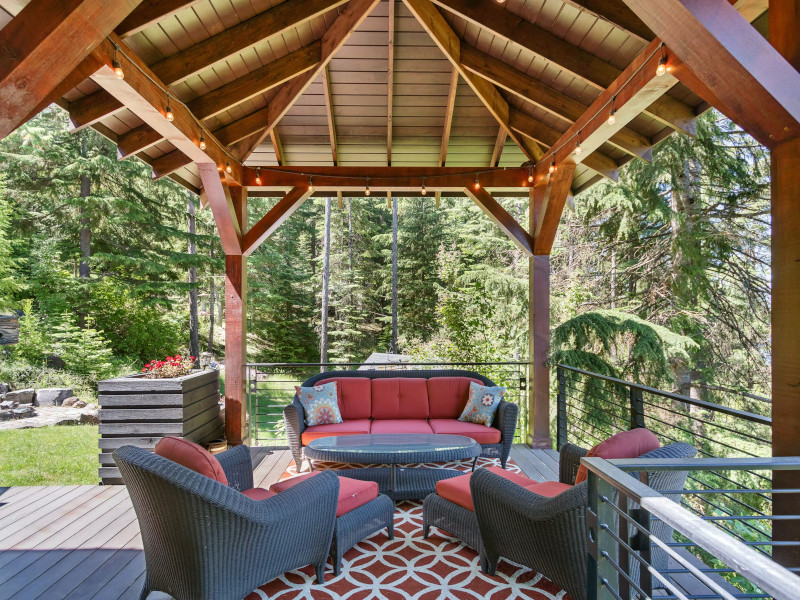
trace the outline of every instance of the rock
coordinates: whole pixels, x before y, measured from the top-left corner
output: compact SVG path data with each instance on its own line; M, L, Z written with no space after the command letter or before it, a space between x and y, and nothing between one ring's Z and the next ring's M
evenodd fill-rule
M35 389L26 389L24 390L11 391L5 394L4 400L17 402L20 404L31 404L34 402L35 394Z
M14 417L13 413L11 409L6 409L8 410L0 410L0 421L4 421L12 419Z
M11 390L11 388L9 384L5 383L0 383L0 396L4 395L5 394Z
M71 397L66 399L62 402L61 406L66 407L71 407L75 405L75 403L79 401L78 397L73 396Z
M12 413L15 418L24 418L28 417L35 416L35 412L32 406L23 407L12 409Z
M85 401L79 400L72 405L75 408L83 408L87 406L87 404Z
M79 424L99 424L99 419L97 411L89 411L81 414L79 420Z
M46 357L45 362L46 366L58 370L62 370L67 366L63 359L59 356L52 353Z
M0 409L8 409L15 408L18 404L18 403L11 401L4 401L0 402Z
M61 406L65 400L74 396L73 390L68 388L45 388L36 391L36 406Z

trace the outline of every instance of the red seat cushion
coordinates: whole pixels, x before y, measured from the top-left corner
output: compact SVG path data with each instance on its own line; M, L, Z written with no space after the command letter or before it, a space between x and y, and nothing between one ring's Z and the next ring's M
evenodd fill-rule
M344 377L340 378L332 378L320 380L316 385L320 385L334 381L337 383L337 397L338 403L343 420L368 419L371 417L371 379L362 377Z
M318 425L306 427L301 436L301 441L303 445L307 445L312 440L325 437L351 435L370 434L370 423L369 419L359 419L357 420L346 420L341 423Z
M386 379L372 379L372 418L377 420L386 419L427 419L429 414L426 378L386 378Z
M435 377L427 380L427 387L430 419L458 419L467 403L470 381L483 385L481 381L465 377Z
M253 488L242 491L243 494L249 498L258 501L266 499L272 497L277 494L273 492L262 488Z
M573 488L570 485L553 481L544 481L546 482L535 483L523 486L526 489L540 496L553 497L558 495L567 490Z
M420 419L387 419L383 420L377 420L372 422L370 434L387 434L391 433L410 434L430 434L435 433L427 421Z
M587 457L600 457L606 459L614 459L635 458L660 447L660 443L656 435L647 428L637 428L632 430L617 433L589 450ZM581 465L576 475L575 484L579 484L587 478L587 469Z
M182 438L171 436L160 439L154 449L155 454L173 461L200 474L227 485L228 481L220 463L211 453L201 446Z
M474 507L471 495L470 486L471 472L463 475L439 481L436 485L436 493L441 497L467 509L474 512ZM524 475L511 472L498 467L490 467L489 470L498 475L523 487L529 486L537 483Z
M501 442L501 433L498 429L475 423L460 421L454 418L452 419L429 419L429 424L434 433L441 434L459 435L469 437L481 444L495 444Z
M370 481L365 481L339 476L339 492L336 517L339 517L377 498L378 494L378 483ZM270 486L270 492L280 493L307 479L321 473L316 471L280 481Z

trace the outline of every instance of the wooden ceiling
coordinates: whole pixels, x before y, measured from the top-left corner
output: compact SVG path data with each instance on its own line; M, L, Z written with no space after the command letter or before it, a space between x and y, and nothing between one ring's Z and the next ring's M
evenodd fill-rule
M640 54L655 36L620 0L480 0L300 0L144 0L115 31L129 48L207 128L246 165L483 167L521 165L554 144ZM170 176L197 192L202 186L199 168L180 150L89 78L64 91L59 103L70 112L73 129L91 126L118 143L121 158L137 156L152 165L157 176ZM679 82L596 147L575 170L571 190L576 193L605 177L614 177L618 167L637 157L649 161L652 145L677 130L693 133L694 117L709 105ZM765 20L766 1L746 0L735 5L752 22ZM28 3L23 0L0 0L0 28ZM348 38L345 20L360 23ZM350 13L364 12L357 20Z

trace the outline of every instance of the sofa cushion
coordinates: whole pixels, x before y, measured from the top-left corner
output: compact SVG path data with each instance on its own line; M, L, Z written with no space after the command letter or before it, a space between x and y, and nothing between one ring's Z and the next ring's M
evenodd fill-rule
M249 498L258 501L266 499L272 497L276 495L276 493L262 488L253 488L251 489L243 490L242 493Z
M470 486L470 481L472 473L451 478L438 481L436 485L436 492L440 497L474 512L474 507L471 495ZM521 474L511 472L498 467L490 467L488 470L498 475L523 487L537 483L529 478Z
M427 388L429 405L429 418L434 419L457 419L467 404L470 381L481 385L480 381L466 377L434 377L427 380L426 384Z
M154 449L155 454L173 461L200 474L215 480L227 486L229 484L221 464L208 450L197 444L182 438L171 436L160 439Z
M454 418L444 419L437 419L431 418L428 422L434 434L440 434L459 435L469 437L481 444L495 444L501 442L501 433L498 429L474 423L460 421Z
M498 407L503 398L506 391L505 387L495 386L486 386L472 382L469 384L469 391L467 404L458 419L462 421L482 424L487 426L491 426Z
M379 492L377 482L365 481L339 476L339 492L336 517L339 517L377 498ZM321 471L316 471L280 481L270 486L270 492L279 493L311 477L318 475Z
M372 422L370 433L375 434L432 434L434 432L428 422L423 419L385 419L383 420L377 420Z
M541 482L523 486L526 489L540 496L553 497L558 495L567 490L573 488L570 485L554 481L544 481L546 482Z
M325 437L351 435L370 434L370 423L369 419L359 419L355 420L345 421L341 423L321 425L306 427L302 434L301 439L302 445L306 445L312 440Z
M319 380L318 384L323 384L336 381L337 387L337 399L343 420L362 419L369 419L371 416L371 379L363 377L342 377Z
M616 459L635 458L660 447L660 443L656 435L647 428L637 428L617 433L589 450L587 457L600 457L606 459ZM587 470L582 464L578 470L575 481L576 485L587 479Z
M371 413L373 419L427 419L429 414L426 378L380 378L372 380L372 406Z
M295 387L298 398L304 409L305 424L308 426L341 423L343 419L339 407L336 381L325 384L316 384L310 387Z

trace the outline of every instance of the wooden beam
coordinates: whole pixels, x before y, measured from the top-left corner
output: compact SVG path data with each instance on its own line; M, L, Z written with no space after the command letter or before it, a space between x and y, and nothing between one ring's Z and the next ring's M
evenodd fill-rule
M506 235L513 242L524 252L529 256L533 256L534 240L528 232L501 206L483 186L476 190L473 186L468 186L462 189Z
M459 78L459 71L453 66L449 87L447 103L445 108L444 125L440 150L439 167L445 166L453 118Z
M394 71L394 54L395 22L395 0L389 0L388 31L388 62L387 85L387 165L391 167L392 161L392 147L393 125L392 119L393 111L393 93Z
M534 253L538 255L549 255L551 252L565 204L570 192L576 165L573 161L566 161L560 164L554 173L548 175L548 181L541 204L536 210L537 214L536 230L532 232L534 240Z
M112 4L101 0L31 0L0 32L0 140L16 129L30 113L44 101L52 98L52 93L80 64L93 49L138 5L141 0L121 0Z
M204 194L212 211L225 255L242 255L242 228L239 222L233 200L227 185L224 184L219 172L213 164L203 163L197 165L203 185Z
M499 163L508 135L508 132L501 126L500 126L490 161L489 167L497 167Z
M667 44L669 48L713 93L733 114L734 119L763 144L769 146L800 136L800 74L725 0L666 0L654 11L650 3L642 0L625 0L626 4Z
M174 173L183 167L193 163L192 159L187 156L180 150L174 150L153 160L152 165L155 180L158 180Z
M314 188L319 191L362 192L368 177L370 189L377 191L390 190L419 192L422 178L426 178L426 187L430 190L462 191L464 187L472 186L477 172L482 186L486 188L525 188L530 186L527 180L528 168L501 168L489 170L485 167L377 167L373 166L345 167L310 166L274 167L261 167L260 175L262 183L259 187L255 182L256 175L255 168L247 166L243 170L244 179L243 184L251 188L281 188L307 186L309 176L313 176Z
M277 128L273 128L270 134L271 141L278 165L283 165L285 164L283 148L280 139Z
M437 4L477 26L488 30L503 39L518 45L551 62L599 90L604 90L622 73L619 68L576 46L560 38L547 30L513 14L495 2L473 2L469 0L432 0ZM694 135L694 112L690 107L670 97L663 97L645 111L650 116L689 135ZM663 9L659 5L659 12Z
M572 124L590 107L564 94L505 63L472 47L462 44L461 61L466 68L498 86ZM609 137L608 142L632 156L644 159L649 162L652 157L652 142L647 137L628 127L624 127Z
M461 41L430 0L404 0L405 4L459 73L470 86L478 97L502 127L506 128L510 135L530 160L538 160L544 153L535 141L527 140L511 130L509 126L509 105L492 83L476 76L461 65Z
M335 167L338 163L337 140L335 122L328 70L327 65L321 72L324 98L326 110L326 116L329 134L332 158L332 163Z
M179 82L216 64L263 40L289 31L301 24L344 4L345 0L295 0L282 3L256 15L152 65L152 71L163 81L171 85Z
M123 20L115 30L115 33L121 37L125 37L133 35L199 2L201 0L143 0L140 5Z
M152 128L148 125L144 124L119 135L117 139L117 151L118 159L124 159L132 156L154 145L163 139L160 133Z
M628 8L622 0L566 0L566 2L589 12L634 36L645 42L651 42L656 36L642 21L635 13Z
M62 96L87 79L101 66L93 57L89 56L80 63L52 92L35 107L31 110L27 116L22 120L21 124L25 123L47 107L53 103L59 102Z
M226 254L225 281L225 429L226 439L229 445L241 445L247 441L246 382L245 372L247 356L247 258L240 254L232 255Z
M69 106L69 131L76 132L94 124L124 108L123 104L113 96L106 91L102 89L95 92L73 102Z
M528 442L532 448L552 449L552 442L550 435L550 375L549 370L550 348L550 255L536 255L529 258L529 335L530 379L528 400L529 404L529 421Z
M338 49L344 44L353 32L380 0L351 0L321 38L322 50L322 59L317 67L295 78L281 86L267 107L258 110L216 131L224 142L229 145L246 140L239 148L239 154L243 157L248 156L269 134L273 128L325 67Z
M225 149L213 135L203 132L199 124L188 109L181 103L173 101L171 107L174 117L172 123L165 118L166 96L164 90L166 86L152 73L144 62L116 35L112 34L109 39L103 41L92 53L104 66L92 76L93 80L122 103L148 125L157 131L181 153L196 163L208 163L221 170L230 161L234 181L241 182L241 164L229 157ZM111 66L114 55L114 42L121 48L117 55L125 73L125 79L117 79ZM207 148L203 151L197 145L202 134L205 138ZM177 154L171 160L177 159Z
M187 103L191 111L200 119L207 119L284 83L296 76L309 70L318 65L321 59L321 44L318 40L311 44L288 54L222 86Z
M312 192L308 190L308 185L293 188L251 228L247 232L243 238L243 255L249 256L287 219L302 205Z

